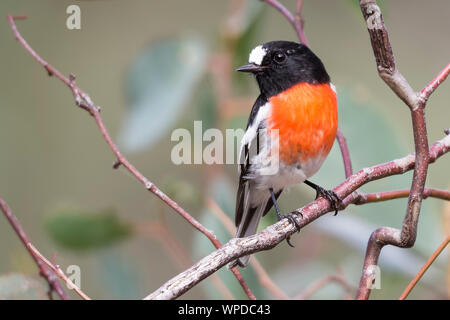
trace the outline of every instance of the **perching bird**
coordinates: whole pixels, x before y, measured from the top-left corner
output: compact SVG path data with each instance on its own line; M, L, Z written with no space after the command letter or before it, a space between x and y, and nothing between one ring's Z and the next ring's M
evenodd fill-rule
M337 130L337 106L336 91L320 59L305 45L287 41L274 41L257 46L250 52L248 64L237 69L237 71L253 73L260 89L260 94L253 106L249 118L246 131L241 142L239 187L237 191L235 221L237 228L236 237L241 238L255 234L260 220L274 205L278 219L288 218L299 231L299 227L292 215L281 215L276 201L284 188L303 182L316 190L318 196L322 196L328 199L336 213L340 200L334 192L326 190L307 180L318 171L331 149L335 139ZM238 264L244 268L248 263L250 256L244 256L235 261L232 266Z

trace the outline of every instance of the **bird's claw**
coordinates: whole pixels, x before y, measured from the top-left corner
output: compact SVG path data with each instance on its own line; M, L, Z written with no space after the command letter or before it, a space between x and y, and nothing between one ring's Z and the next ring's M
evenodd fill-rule
M318 197L322 197L326 199L330 202L331 206L335 212L334 216L335 215L337 215L340 207L342 204L342 199L332 190L327 190L323 188L319 187L318 187L316 196L316 200Z
M285 218L289 220L289 222L293 224L296 229L297 232L299 232L301 228L297 221L296 220L293 213L282 215L281 213L279 217L279 220L281 220ZM287 238L286 236L286 241L290 247L294 247L290 241L290 236L288 236ZM303 218L303 215L299 212L294 214L299 215Z

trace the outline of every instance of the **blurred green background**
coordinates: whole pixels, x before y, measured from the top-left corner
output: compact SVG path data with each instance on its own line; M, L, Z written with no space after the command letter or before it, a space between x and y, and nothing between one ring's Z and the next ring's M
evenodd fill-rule
M35 245L48 257L54 257L60 266L78 265L81 269L81 288L94 299L137 299L143 297L211 251L213 246L167 206L147 191L123 169L112 170L114 158L89 115L75 106L70 91L54 78L49 78L44 71L14 39L6 18L7 14L28 14L27 20L17 22L20 33L41 56L65 74L75 73L78 83L102 109L102 115L107 127L130 161L158 186L226 242L231 236L204 203L213 198L232 219L237 181L236 165L174 165L170 159L172 146L171 133L176 127L193 131L193 120L203 120L203 128L243 128L252 104L258 93L253 80L233 71L246 62L250 48L274 39L296 40L295 33L280 13L255 0L213 1L201 0L179 1L39 1L3 0L0 4L0 37L2 45L0 56L0 194L9 204ZM367 31L356 1L309 0L304 5L305 31L311 47L323 61L338 91L341 128L347 138L355 170L403 156L413 151L409 111L378 77ZM255 255L282 290L293 298L323 276L340 274L354 287L358 285L367 239L377 226L401 226L407 199L349 208L335 217L329 214L310 225L292 238L295 250L283 243L272 250ZM422 89L449 61L450 2L445 0L380 1L398 66L415 90ZM396 299L444 237L444 202L428 198L424 203L415 247L409 250L387 247L380 256L381 289L372 291L372 299ZM45 298L46 283L38 277L36 267L4 218L0 216L0 298ZM446 299L450 293L447 251L433 265L409 297L420 299ZM430 144L443 137L443 129L450 126L450 90L446 82L433 95L426 110ZM237 282L227 269L218 272L221 279L209 278L181 298L246 298ZM325 164L312 181L330 189L344 179L344 172L339 151L336 144ZM314 193L301 184L282 195L280 204L283 211L289 211L312 201ZM430 166L427 187L450 188L449 156ZM368 193L410 187L410 173L372 183L362 189ZM276 298L259 283L251 266L243 272L257 298ZM81 7L81 30L68 30L66 9L72 3ZM340 299L347 296L341 286L330 283L311 298ZM275 222L274 214L269 214L260 227ZM294 11L295 0L282 2Z

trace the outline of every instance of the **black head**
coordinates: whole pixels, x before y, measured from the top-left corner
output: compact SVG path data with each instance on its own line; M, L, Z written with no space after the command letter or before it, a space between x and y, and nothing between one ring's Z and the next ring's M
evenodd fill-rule
M249 64L238 68L237 71L254 73L262 94L268 98L277 94L289 88L298 83L305 82L313 84L329 83L330 79L320 59L305 45L288 41L272 41L256 47L251 52L249 58Z

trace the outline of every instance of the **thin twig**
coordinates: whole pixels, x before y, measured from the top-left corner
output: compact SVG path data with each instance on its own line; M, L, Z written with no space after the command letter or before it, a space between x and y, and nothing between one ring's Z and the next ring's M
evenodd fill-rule
M30 243L28 243L28 248L33 251L34 254L50 268L71 288L75 290L75 291L82 299L87 300L92 300L86 294L67 277L64 273L59 266L54 265L47 259Z
M410 189L404 189L402 190L398 190L382 192L363 194L361 193L355 201L354 203L358 205L369 203L385 201L396 199L409 197L410 193ZM436 198L438 199L450 201L450 191L446 190L442 190L429 188L425 188L423 194L423 199L430 197Z
M31 242L15 216L12 211L4 200L0 196L0 208L3 213L12 227L31 256L37 265L40 271L40 275L48 282L50 290L49 291L49 298L52 299L52 291L55 291L61 299L65 300L69 299L67 295L64 291L55 274L46 267L35 253L29 246Z
M171 231L164 219L158 220L160 221L155 221L140 223L136 225L137 230L144 235L152 238L159 242L174 262L183 270L193 264L193 262L187 254L187 251L183 245ZM226 300L235 300L235 298L225 284L217 274L212 274L211 279L213 284Z
M421 90L420 97L425 101L427 101L430 96L437 88L447 77L450 73L450 63L446 65L446 66L430 83Z
M240 257L260 251L271 249L296 232L296 228L286 218L268 227L255 235L244 238L234 238L217 250L205 257L188 269L168 281L156 291L148 295L145 299L173 299L178 297L189 290L201 281L228 263ZM349 204L344 200L364 184L390 176L401 174L413 169L415 165L415 156L411 154L405 157L381 164L363 169L355 173L332 190L343 200L344 204ZM302 228L327 213L334 210L330 205L329 201L323 198L319 198L306 206L291 212L294 216L298 225ZM446 136L432 145L430 149L430 164L450 150L450 136Z
M303 23L301 17L301 10L302 6L301 3L297 5L298 10L297 11L297 16L300 17L296 19L296 18L286 7L276 0L260 0L264 2L265 2L273 7L283 14L287 20L291 23L295 30L300 41L304 44L308 46L308 42L305 35L303 31Z
M340 148L343 160L345 173L345 177L347 178L352 175L353 171L352 166L350 155L346 139L339 127L336 136L337 141Z
M407 298L410 293L421 278L431 265L450 242L450 236L447 236L445 240L441 243L437 249L431 256L420 270L416 276L414 278L409 284L405 290L399 298L399 300L403 300Z
M370 294L375 275L373 266L377 265L382 248L386 245L392 245L408 249L414 245L417 235L417 228L428 169L429 160L432 156L429 151L425 115L425 108L426 102L430 95L447 76L449 72L448 66L431 82L420 92L415 92L397 68L395 62L389 38L380 9L375 0L360 0L360 7L368 29L379 75L397 96L409 107L411 115L415 148L415 165L406 212L401 229L396 229L389 227L382 227L375 230L370 237L367 247L359 289L357 295L357 299L368 299Z
M112 139L104 124L100 113L100 109L85 92L78 87L75 82L75 76L71 74L69 78L65 77L64 75L38 55L20 34L15 23L16 16L7 15L10 25L15 37L31 56L41 64L45 68L49 75L55 76L70 88L74 97L77 106L81 107L93 116L100 131L104 139L114 154L117 159L113 167L118 167L118 162L122 165L144 185L146 189L154 194L180 215L190 224L196 229L205 235L213 244L216 248L220 248L221 244L214 233L206 228L192 216L151 182L124 157ZM243 278L240 272L237 268L232 268L232 272L249 298L250 299L255 299L254 295ZM20 17L22 20L25 16Z
M296 14L295 16L279 2L276 0L260 0L265 2L276 9L281 12L286 19L291 23L294 28L301 43L307 46L309 46L308 42L304 33L304 21L302 17L303 0L297 0ZM346 179L353 173L350 155L346 139L339 127L337 131L336 139L340 148L344 164L345 174Z

